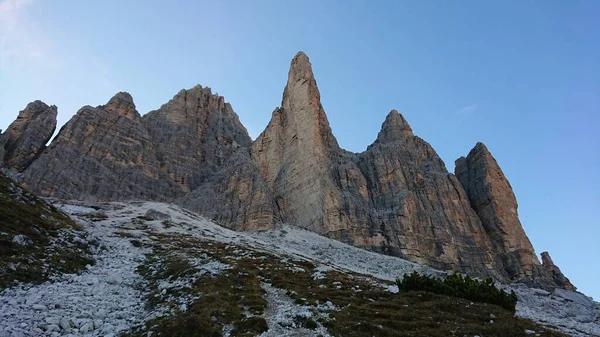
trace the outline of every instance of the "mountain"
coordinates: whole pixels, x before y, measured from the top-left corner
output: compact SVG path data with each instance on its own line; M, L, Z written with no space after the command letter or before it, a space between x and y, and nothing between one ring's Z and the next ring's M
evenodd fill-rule
M12 171L23 171L44 151L47 144L54 132L57 124L57 106L49 106L38 100L28 104L24 110L20 111L17 118L0 137L0 155L2 166L7 168Z
M222 166L233 153L240 147L248 147L251 143L251 139L230 104L221 96L213 95L210 88L198 85L188 90L182 90L167 103L160 108L145 115L142 120L143 125L150 135L156 156L160 164L161 176L175 186L175 190L172 196L181 196L196 188L209 176Z
M405 118L394 109L388 114L375 141L363 153L352 153L340 148L330 128L309 58L301 51L292 60L280 107L274 109L269 125L253 142L229 103L223 98L200 86L181 91L159 109L142 116L137 111L130 94L118 93L104 106L82 108L62 129L47 149L40 146L41 140L26 136L22 142L5 143L5 167L10 153L23 153L28 148L36 148L33 163L12 167L21 174L23 186L41 196L92 201L117 201L136 200L173 202L207 217L223 226L238 230L273 230L284 224L291 224L357 247L399 257L445 271L465 273L476 276L492 276L501 282L521 282L549 289L558 287L573 290L573 286L547 256L541 264L518 219L516 199L498 164L484 145L480 143L465 157L456 162L456 175L448 172L444 163L429 143L415 135ZM21 119L18 125L41 126L35 117Z
M160 166L148 131L143 127L141 117L135 107L132 97L128 93L120 92L110 99L106 105L95 107L85 106L78 111L68 123L63 126L47 150L23 172L25 187L38 195L68 199L93 200L146 199L157 200L167 200L173 188L160 175Z

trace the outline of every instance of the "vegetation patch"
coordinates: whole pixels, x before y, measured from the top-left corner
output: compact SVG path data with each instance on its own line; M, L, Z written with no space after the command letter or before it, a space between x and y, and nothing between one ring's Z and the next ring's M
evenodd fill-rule
M403 279L397 279L397 284L400 292L415 291L424 291L444 295L462 298L474 301L497 305L514 313L518 299L514 291L509 294L503 290L496 288L492 278L488 278L483 281L480 281L467 276L463 278L460 274L447 275L443 280L436 277L425 275L419 275L416 271L411 274L405 274Z
M0 291L16 282L41 283L47 280L49 276L66 273L76 273L89 264L94 264L86 239L86 235L75 222L52 206L19 187L14 181L0 173L0 273Z
M496 305L419 291L405 291L395 294L387 290L393 283L354 273L319 269L313 262L293 257L280 256L237 245L212 241L181 234L155 234L154 248L138 271L148 282L147 302L151 310L165 313L127 336L146 336L150 332L155 336L255 336L269 329L266 309L268 304L268 297L260 284L266 284L285 291L291 302L311 311L308 315L298 315L278 324L285 329L301 328L316 331L325 327L332 336L474 336L526 336L525 330L534 330L538 336L566 336L557 332L550 331L528 320L516 318L512 312ZM227 267L215 271L205 267L215 263Z

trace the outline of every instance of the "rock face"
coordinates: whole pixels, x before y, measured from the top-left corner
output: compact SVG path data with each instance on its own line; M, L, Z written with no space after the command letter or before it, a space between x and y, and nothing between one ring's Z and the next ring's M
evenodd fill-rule
M542 263L543 266L555 283L560 287L567 290L572 291L576 291L576 287L571 283L569 279L564 276L559 267L555 265L553 261L548 252L541 253Z
M49 147L25 172L24 186L40 195L69 199L104 200L142 199L147 200L165 200L172 188L160 175L160 165L153 151L153 145L149 135L142 125L141 118L135 107L131 96L127 93L121 92L114 96L106 105L97 107L85 106L62 128L56 138Z
M142 118L135 108L132 97L127 93L118 93L105 105L94 108L89 106L84 107L65 125L47 151L27 170L24 185L39 195L63 198L103 200L128 200L135 199L171 201L186 194L197 187L221 167L237 148L250 145L251 140L229 103L225 103L223 97L212 95L210 89L197 86L189 90L182 90L168 103Z
M57 106L49 106L43 102L38 100L28 104L26 108L20 112L17 118L0 137L0 144L3 148L1 161L3 166L14 172L22 172L45 150L47 142L50 140L56 128L57 122Z
M213 95L210 88L198 86L188 90L182 90L158 110L149 113L143 117L143 125L147 129L155 148L156 156L160 163L161 170L167 180L176 186L175 196L182 196L199 186L201 182L225 163L238 147L248 147L251 143L250 137L229 103L225 103L223 96Z
M375 143L360 155L359 166L367 182L370 208L369 222L371 230L383 239L379 245L369 248L398 255L419 263L427 264L445 270L461 271L482 276L492 275L503 279L503 273L493 263L493 259L488 248L490 243L478 217L470 207L466 194L457 179L447 171L443 162L429 144L413 134L406 120L397 111L392 111L386 119ZM365 220L357 222L359 226Z
M271 192L251 158L248 148L239 148L231 157L221 170L217 172L189 194L176 201L179 205L199 213L224 226L238 230L261 230L272 229L278 218L274 205Z
M140 117L129 94L119 93L103 106L82 108L61 131L53 143L24 171L24 185L38 194L62 198L102 200L123 200L142 199L174 202L204 215L222 225L239 230L265 230L274 228L280 223L289 223L362 248L396 256L444 270L467 273L477 276L494 276L497 280L527 282L547 288L572 286L548 257L541 265L518 219L516 200L509 184L495 160L481 142L464 158L457 160L456 176L448 172L442 160L429 144L415 135L407 121L394 109L388 114L376 139L363 153L351 153L340 148L330 128L308 57L300 51L292 60L280 108L275 109L267 127L253 143L231 107L223 98L200 86L181 91L159 109Z
M281 107L275 110L268 126L252 145L252 156L264 180L272 191L276 207L282 220L353 245L406 258L413 261L444 269L469 272L481 275L495 274L492 258L487 249L489 243L479 219L470 207L467 197L456 178L448 173L442 161L428 144L412 134L410 126L396 110L389 114L375 143L363 154L354 154L341 150L332 133L320 101L320 97L308 58L305 54L299 53L292 61Z
M510 184L494 158L483 143L479 143L469 152L468 156L459 158L456 162L455 173L467 193L472 207L477 213L491 241L494 254L508 274L509 279L524 281L541 278L546 280L549 276L541 266L519 220L517 211L518 205Z
M273 191L276 205L285 221L299 224L304 228L322 233L329 232L327 217L333 212L337 213L337 198L335 194L335 186L330 173L328 165L330 158L340 151L337 142L333 136L326 116L320 102L320 97L308 58L304 53L299 53L292 61L288 76L288 80L283 94L282 107L275 110L271 120L265 131L257 138L252 147L252 156L264 180Z

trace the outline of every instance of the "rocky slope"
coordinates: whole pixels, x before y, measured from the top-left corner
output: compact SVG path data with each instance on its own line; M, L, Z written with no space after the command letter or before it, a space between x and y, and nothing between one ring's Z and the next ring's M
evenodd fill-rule
M516 315L498 306L425 293L399 293L393 281L405 273L417 272L439 276L442 272L398 258L365 251L292 226L285 226L277 230L256 232L237 232L223 228L176 205L159 203L130 202L106 203L59 203L54 206L67 213L88 232L87 240L96 242L100 248L93 251L96 263L75 274L65 274L38 285L22 284L0 290L0 336L249 336L465 336L525 336L565 337L557 329L571 336L595 336L600 334L600 305L580 294L559 289L552 292L515 285L505 287L516 292L519 299Z
M64 273L74 273L95 262L91 258L90 246L86 241L87 234L70 218L48 203L23 189L14 181L0 172L0 276L0 290L19 282L32 283L36 284L46 281L52 277ZM0 322L4 309L0 304Z
M300 51L292 60L280 107L275 109L265 131L253 143L230 105L223 98L200 86L181 91L159 109L141 117L128 93L119 93L103 106L82 108L62 129L50 146L24 171L23 184L39 195L71 199L98 200L145 200L172 201L209 217L222 225L239 230L273 229L282 223L289 223L358 247L400 257L447 271L463 272L479 276L493 276L502 281L528 282L547 288L571 286L557 267L540 263L518 220L516 200L508 182L486 147L480 144L465 158L457 161L456 176L448 172L442 160L428 143L415 135L405 118L394 110L389 113L375 141L362 154L351 153L340 148L330 128L308 57Z

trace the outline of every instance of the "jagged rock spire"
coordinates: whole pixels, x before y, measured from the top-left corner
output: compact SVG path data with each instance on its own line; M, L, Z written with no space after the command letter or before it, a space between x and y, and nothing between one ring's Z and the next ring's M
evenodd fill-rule
M40 195L53 197L86 200L125 200L129 199L166 200L171 192L167 183L159 178L159 164L154 153L149 135L142 125L141 118L130 95L126 93L119 93L108 101L106 105L95 107L83 106L61 130L47 150L25 171L24 185L30 190Z
M139 115L136 110L135 104L134 104L132 96L126 92L119 92L112 97L102 109L109 112L115 112L122 116L132 118Z
M4 144L4 154L0 161L2 165L16 172L22 172L45 150L47 142L50 140L56 128L57 122L57 107L53 105L49 106L40 100L37 100L28 104L26 108L20 112L17 118L0 137L0 144Z
M414 135L410 126L403 116L398 111L394 109L387 116L385 120L382 125L381 130L378 135L377 142L382 143L390 142L404 139Z
M478 142L466 157L459 158L456 162L455 173L467 193L472 207L478 215L491 241L493 253L501 262L510 279L517 281L529 281L534 280L541 284L549 284L556 283L541 266L535 254L534 249L519 220L517 211L518 205L511 186L494 157L483 143Z
M562 288L571 291L576 291L576 288L570 281L562 272L559 267L555 265L553 261L548 252L542 252L541 255L543 268L548 272L550 276L557 285Z
M322 232L325 213L329 212L330 199L326 200L325 195L333 186L331 175L328 169L332 155L340 150L338 144L331 131L328 120L320 101L320 96L309 59L303 52L299 52L291 61L287 82L282 99L282 106L274 111L272 118L264 132L257 138L252 147L252 156L263 178L279 198L278 206L286 220L297 222L300 226Z
M211 88L197 85L192 88L179 91L172 99L157 110L150 112L143 117L143 124L151 136L157 156L161 162L162 173L179 188L178 197L193 190L218 168L223 165L238 147L250 147L251 139L232 107L223 97L212 93Z

